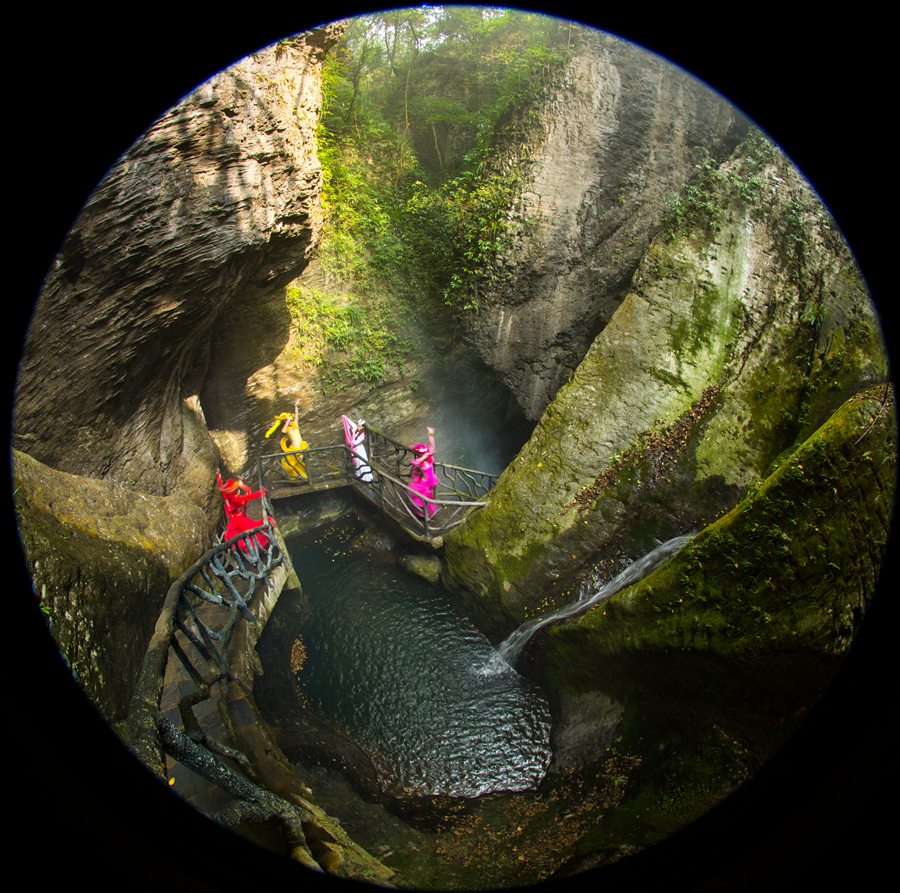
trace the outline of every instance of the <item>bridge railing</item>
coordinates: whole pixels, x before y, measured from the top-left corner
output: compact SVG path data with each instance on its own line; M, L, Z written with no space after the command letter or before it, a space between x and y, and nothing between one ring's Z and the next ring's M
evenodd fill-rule
M458 499L430 498L411 489L406 481L401 480L380 470L373 464L374 472L372 483L357 486L387 514L411 532L430 538L442 536L461 523L471 509L485 506L485 502Z
M352 468L347 447L342 444L319 447L312 447L296 452L279 452L261 456L258 463L259 480L271 491L277 492L281 488L312 488L330 482L338 483L347 482L352 478Z
M409 485L415 453L409 448L387 437L376 429L366 426L366 444L369 465L374 473L372 483L357 486L405 528L429 538L441 536L461 523L470 510L486 505L484 498L496 482L497 476L490 473L434 461L434 470L440 482L431 498L414 491Z
M353 484L360 493L378 506L410 532L428 538L439 537L460 524L471 510L485 505L484 498L496 483L497 475L437 461L433 465L439 481L431 498L416 492L409 485L412 473L413 450L389 438L375 428L365 425L364 452L353 451L345 444L309 448L301 451L272 453L261 457L258 464L259 479L272 496L293 495L307 488L311 491L329 484Z
M439 488L446 498L457 497L461 499L479 500L486 496L496 483L499 475L449 464L436 460L434 464L435 472L441 481ZM400 480L409 479L415 454L411 448L389 438L377 429L365 425L369 461L373 467L389 474Z
M223 679L230 678L224 654L238 620L256 623L257 618L251 604L256 593L268 585L273 573L285 561L281 546L271 523L261 521L259 526L213 546L170 586L153 636L143 662L129 714L144 717L136 740L145 750L155 744L154 723L147 724L147 717L159 713L167 665L171 656L177 657L186 673L207 697L211 686ZM267 517L271 510L264 498L263 507Z
M284 573L285 558L279 538L268 519L252 529L213 546L170 586L144 659L121 735L132 750L149 768L165 778L167 755L231 796L231 802L212 818L232 828L249 816L261 821L271 817L283 824L296 857L313 866L315 862L304 835L304 823L311 819L308 811L260 786L251 777L252 767L246 754L220 740L204 726L204 718L194 712L203 702L224 697L222 685L233 684L250 694L252 682L235 676L229 665L229 645L241 620L255 624L254 599L275 582L275 573ZM167 674L172 657L176 657L184 672ZM269 519L272 510L266 498L262 498L263 517ZM178 717L173 718L173 701ZM206 712L219 713L211 706Z

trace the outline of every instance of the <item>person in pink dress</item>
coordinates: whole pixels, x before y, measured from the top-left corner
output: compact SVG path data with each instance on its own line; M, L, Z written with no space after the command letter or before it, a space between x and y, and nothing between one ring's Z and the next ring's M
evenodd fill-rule
M419 443L410 447L414 454L411 464L410 489L420 495L412 495L411 500L418 514L423 517L432 517L439 507L435 504L425 500L434 498L435 490L440 481L434 470L434 457L435 451L434 428L427 427L428 444Z

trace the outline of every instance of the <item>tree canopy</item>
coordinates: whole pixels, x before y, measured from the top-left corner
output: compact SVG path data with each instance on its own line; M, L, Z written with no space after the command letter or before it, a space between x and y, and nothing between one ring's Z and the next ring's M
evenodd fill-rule
M394 287L410 286L450 298L460 307L476 307L478 285L502 245L504 225L521 166L510 162L510 147L521 146L527 114L564 60L572 24L552 17L493 7L448 6L395 9L351 19L343 41L327 65L320 149L325 176L324 199L329 217L324 257L334 270L361 283L375 279ZM500 169L495 162L503 154L507 161Z

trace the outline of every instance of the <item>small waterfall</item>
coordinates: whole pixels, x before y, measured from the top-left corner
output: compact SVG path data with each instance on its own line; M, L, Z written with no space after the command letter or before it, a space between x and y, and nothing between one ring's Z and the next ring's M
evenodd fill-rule
M587 586L577 600L549 614L526 621L499 646L482 671L488 675L511 669L529 641L538 630L555 621L570 618L607 599L622 589L638 581L678 552L692 538L690 534L673 538L659 545L641 558L637 559L613 579L592 592Z

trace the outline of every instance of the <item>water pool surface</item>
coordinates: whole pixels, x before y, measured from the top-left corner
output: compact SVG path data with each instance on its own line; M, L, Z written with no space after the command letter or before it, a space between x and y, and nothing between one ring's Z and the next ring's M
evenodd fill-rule
M530 789L541 783L550 761L550 713L541 689L511 669L498 673L484 672L496 652L488 640L453 608L443 590L401 569L391 555L368 552L357 547L364 526L354 517L348 516L324 527L288 538L287 544L305 594L311 605L311 616L299 632L306 649L306 661L295 677L304 695L321 714L344 729L372 756L384 790L409 794L473 797L492 792Z

